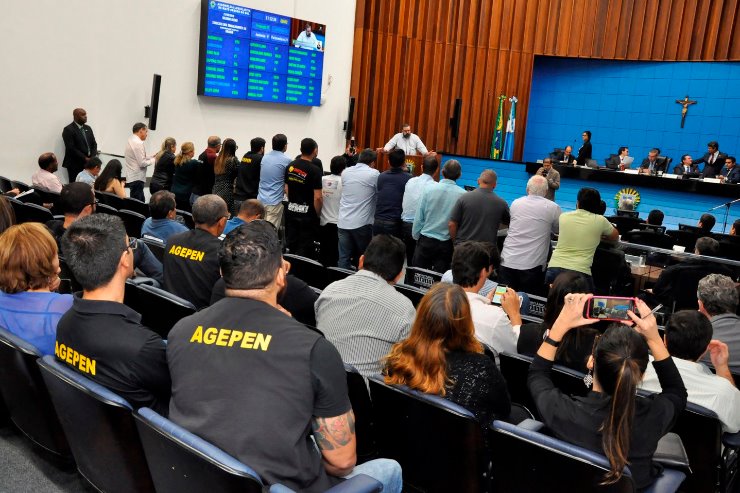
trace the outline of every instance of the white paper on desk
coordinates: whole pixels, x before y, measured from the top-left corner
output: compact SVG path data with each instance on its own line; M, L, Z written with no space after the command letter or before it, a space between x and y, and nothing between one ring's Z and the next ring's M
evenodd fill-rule
M683 175L669 174L664 173L662 176L663 178L674 179L681 179Z
M623 172L626 174L630 174L635 175L639 174L639 169L625 169Z
M626 167L628 167L633 163L634 159L634 157L628 156L626 157L625 157L623 161L623 165Z
M720 183L720 179L714 178L704 178L703 180L704 182L713 183Z

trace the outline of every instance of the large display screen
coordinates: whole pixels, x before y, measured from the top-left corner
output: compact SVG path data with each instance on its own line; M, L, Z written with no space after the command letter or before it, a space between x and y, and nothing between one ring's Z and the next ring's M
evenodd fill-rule
M198 95L226 98L315 106L320 104L326 29L325 25L213 0L203 0L201 14Z

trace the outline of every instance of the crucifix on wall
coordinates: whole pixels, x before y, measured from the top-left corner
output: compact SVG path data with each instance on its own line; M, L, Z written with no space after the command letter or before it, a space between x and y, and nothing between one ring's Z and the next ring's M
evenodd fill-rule
M697 104L697 101L690 100L687 94L683 100L676 100L675 102L682 105L682 109L681 114L682 114L681 123L681 128L684 128L685 119L688 111L688 106L693 104Z

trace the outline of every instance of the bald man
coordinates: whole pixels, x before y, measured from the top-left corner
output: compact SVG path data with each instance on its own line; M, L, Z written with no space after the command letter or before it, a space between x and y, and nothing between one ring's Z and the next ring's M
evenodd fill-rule
M85 110L81 108L77 108L73 110L73 122L63 128L62 136L65 146L65 154L62 166L67 169L69 183L75 182L77 175L83 170L85 165L90 159L98 154L96 141L92 129L87 123L87 114Z
M510 212L507 203L494 192L497 182L497 175L493 170L487 169L482 172L478 179L478 188L462 195L453 207L448 225L451 239L456 244L466 241L481 241L496 244L498 231L501 224L509 225L510 219Z

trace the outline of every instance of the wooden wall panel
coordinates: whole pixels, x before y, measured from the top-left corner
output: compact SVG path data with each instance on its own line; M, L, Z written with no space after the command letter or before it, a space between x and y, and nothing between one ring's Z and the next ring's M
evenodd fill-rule
M356 98L355 133L360 146L380 147L407 121L430 148L460 154L485 157L489 154L499 95L518 96L516 159L522 152L534 59L536 55L608 59L671 61L684 60L707 61L740 61L740 33L736 26L740 12L740 0L357 0L351 95ZM456 97L463 100L458 141L451 139L449 123ZM511 104L505 103L505 121Z

